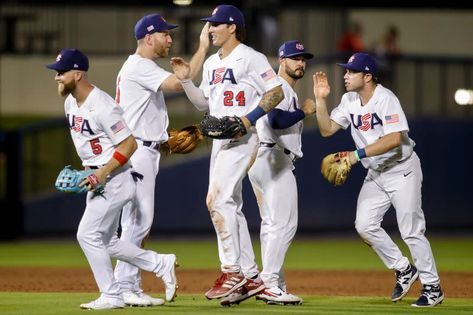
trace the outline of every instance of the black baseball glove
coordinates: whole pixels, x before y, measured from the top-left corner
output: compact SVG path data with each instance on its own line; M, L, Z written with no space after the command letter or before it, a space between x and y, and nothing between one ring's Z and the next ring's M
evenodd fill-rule
M236 137L245 135L247 131L240 117L234 116L225 116L221 118L216 117L211 115L206 114L200 124L200 128L204 136L216 139L231 139Z

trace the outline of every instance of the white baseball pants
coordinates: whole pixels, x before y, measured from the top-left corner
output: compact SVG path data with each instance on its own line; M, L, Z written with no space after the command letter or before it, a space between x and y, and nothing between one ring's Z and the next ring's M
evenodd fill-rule
M383 217L392 204L395 209L398 226L402 238L409 248L414 264L418 270L421 283L425 285L434 285L440 282L430 244L424 235L426 227L424 214L421 205L421 199L422 173L420 161L415 151L408 159L382 172L378 172L370 169L365 179L358 198L356 219L355 226L360 236L376 253L388 268L396 270L404 270L409 264L408 258L404 256L398 247L381 226Z
M247 278L256 275L258 271L246 219L242 211L242 181L247 174L255 158L258 140L255 132L250 132L245 136L238 139L226 140L214 140L211 155L208 193L207 198L207 205L217 236L219 257L221 262L221 271L226 272L242 272Z
M120 239L131 242L137 246L142 248L142 243L149 233L153 223L155 207L155 189L156 179L159 169L160 152L155 148L144 146L142 141L138 141L138 148L130 158L134 170L144 177L136 182L136 197L130 202L126 204L123 208L121 220L122 231ZM123 291L142 292L141 283L141 274L139 269L133 265L122 261L118 261L115 268L115 276L119 283Z
M258 151L256 161L248 174L258 201L262 221L260 233L261 249L263 268L261 273L261 277L266 287L270 288L276 286L285 289L286 286L283 271L283 265L287 251L296 233L298 222L298 196L296 179L292 171L294 168L293 162L288 154L284 153L283 149L276 145L272 148L266 147L260 147Z
M87 195L87 205L78 228L77 239L89 263L102 296L113 304L117 304L115 300L122 300L120 287L114 276L111 257L125 261L139 268L156 273L162 273L164 266L162 256L152 251L146 251L129 242L117 238L116 233L118 226L120 213L124 204L134 198L135 192L135 183L131 174L132 167L126 167L112 173L108 181L103 195L95 195L91 191Z

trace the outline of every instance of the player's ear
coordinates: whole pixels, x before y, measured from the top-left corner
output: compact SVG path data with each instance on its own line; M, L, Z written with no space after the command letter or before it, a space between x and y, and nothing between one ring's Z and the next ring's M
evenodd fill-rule
M83 71L75 71L74 74L75 81L81 81L83 77L84 78L86 74L84 71Z
M228 26L231 33L236 33L237 28L236 24L229 24L229 26Z

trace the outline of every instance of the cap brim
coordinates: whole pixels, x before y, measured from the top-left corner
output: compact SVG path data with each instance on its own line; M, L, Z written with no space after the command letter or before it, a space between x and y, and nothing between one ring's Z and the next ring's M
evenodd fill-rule
M363 72L365 71L361 70L360 69L348 64L338 63L337 64L337 65L343 67L343 68L358 72Z
M169 24L169 22L166 27L166 30L170 30L178 27L178 25L173 24Z
M310 53L306 53L308 52L304 53L297 53L283 56L280 58L288 58L301 56L305 58L306 59L310 59L314 58L314 55Z
M51 64L47 64L46 67L47 68L53 70L59 71L63 70L67 70L66 69L62 69L59 64L55 63Z
M237 22L231 23L227 21L223 21L215 17L211 16L210 17L202 18L199 20L206 22L210 22L223 24L227 24L229 25L234 24L238 26L245 26L235 23Z
M227 22L223 22L215 17L211 16L209 17L199 19L202 21L208 22L212 22L217 23L227 24Z

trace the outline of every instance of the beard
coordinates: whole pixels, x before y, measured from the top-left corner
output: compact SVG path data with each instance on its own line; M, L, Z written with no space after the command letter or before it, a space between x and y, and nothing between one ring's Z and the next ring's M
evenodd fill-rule
M75 90L76 86L76 85L74 81L67 83L59 83L58 86L58 94L63 97L68 95L72 93Z
M292 79L297 80L301 79L304 75L305 74L305 70L303 69L297 69L293 71L288 69L287 71L287 75L292 78Z

